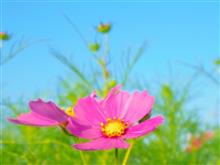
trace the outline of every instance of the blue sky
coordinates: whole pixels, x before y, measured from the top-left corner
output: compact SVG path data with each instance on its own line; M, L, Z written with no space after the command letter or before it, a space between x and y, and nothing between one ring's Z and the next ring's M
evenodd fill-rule
M2 14L3 31L7 31L14 34L14 38L18 38L22 36L33 40L44 39L48 40L44 43L37 44L27 49L15 58L3 66L3 73L4 97L17 98L22 95L29 98L40 91L52 91L56 88L58 75L63 77L71 72L52 57L48 51L48 45L54 46L66 53L73 54L73 60L87 73L89 64L92 59L91 55L86 51L82 42L77 34L66 21L62 15L64 13L70 17L79 28L88 41L93 41L95 36L94 28L100 21L113 23L113 28L110 34L111 46L111 54L113 63L121 64L119 56L129 47L136 48L143 42L148 41L147 51L138 63L133 73L144 76L149 81L153 83L157 79L164 81L168 81L167 73L169 72L169 65L172 64L172 68L179 78L189 75L193 72L176 61L180 61L192 64L197 64L201 63L206 66L210 66L215 58L219 55L219 6L218 2L211 1L177 2L179 1L169 2L111 2L102 3L98 2L63 2L59 1L49 2L29 2L7 1L3 0ZM203 95L207 95L206 99L211 99L211 105L216 104L216 88L210 82L204 81L204 87L209 87Z

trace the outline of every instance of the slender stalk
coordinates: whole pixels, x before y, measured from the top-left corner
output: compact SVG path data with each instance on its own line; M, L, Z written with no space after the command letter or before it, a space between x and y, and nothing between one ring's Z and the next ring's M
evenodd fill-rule
M103 43L104 49L103 47L103 52L99 58L98 61L97 61L101 68L103 76L104 83L103 92L103 96L106 96L107 92L108 94L109 88L110 73L107 66L107 58L109 54L109 47L108 34L106 34L102 37L104 37Z
M191 65L191 64L180 62L182 64L186 66L201 72L202 73L206 76L213 81L213 83L217 84L215 85L220 85L219 79L216 79L213 75L213 74L208 71L202 66Z
M108 161L108 154L109 153L105 152L101 155L101 160L102 164L101 162L102 165L106 165L107 160L106 162L107 159Z
M122 165L126 165L129 157L132 149L133 147L134 141L132 141L130 145L130 146L126 152L125 156L123 160Z
M80 150L79 149L81 159L83 164L83 165L87 165L86 159L83 152ZM79 138L76 138L77 143L81 143L80 142Z
M115 165L118 165L118 148L116 148L115 151Z
M83 165L87 165L85 156L84 155L82 151L80 150L79 149L81 159L83 164ZM75 137L67 131L64 126L61 125L60 127L65 134L69 136L72 136ZM79 138L75 138L78 143L80 143L80 142Z
M87 165L85 157L82 151L79 150L81 159L83 164L83 165Z
M127 67L125 71L125 74L123 75L122 84L124 86L126 84L129 77L129 75L134 67L134 66L137 62L141 56L144 52L145 51L146 43L143 43L143 44L137 51L134 55L132 59L127 63Z
M76 25L68 16L63 13L63 15L68 22L72 27L76 33L77 33L84 44L87 50L90 50L88 49L88 45L89 45L87 40L83 35L79 29ZM89 51L93 56L94 57L97 62L98 60L96 53L94 53L90 51Z
M72 70L85 84L86 85L90 88L92 88L92 86L90 82L88 80L78 68L71 62L70 61L62 52L60 52L53 48L50 48L50 51L53 56L62 63Z
M100 64L103 72L103 76L106 83L109 77L109 72L107 68L107 64L106 63L107 59L106 59L109 54L109 47L108 34L105 34L104 37L104 42L103 40L104 44L104 50L103 54L101 58L102 58L101 60L102 62Z
M110 48L109 50L109 38L108 34L105 34L104 37L104 50L103 57L105 60L106 56L108 56Z
M76 32L76 34L77 32L79 36L81 40L82 40L86 47L87 49L88 43L87 41L79 29L76 25L67 15L63 13L64 18L67 20L67 21L72 27Z

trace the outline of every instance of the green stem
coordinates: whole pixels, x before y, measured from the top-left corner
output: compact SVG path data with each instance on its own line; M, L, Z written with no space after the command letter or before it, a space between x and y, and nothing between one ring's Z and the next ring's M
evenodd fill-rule
M116 147L115 152L115 165L118 165L118 149Z
M103 58L104 58L105 60L106 56L108 56L109 52L109 41L108 34L105 34L104 37L104 47L105 45L104 50Z
M86 160L86 159L83 152L80 150L79 149L81 159L83 164L83 165L87 165ZM81 143L80 142L79 138L76 138L77 143Z
M109 54L109 47L108 34L105 34L104 37L104 51L100 61L102 62L100 63L103 73L104 80L107 81L109 77L109 72L107 68L106 59Z
M132 149L133 147L134 141L132 141L129 148L128 149L125 155L124 159L122 163L122 165L126 165L129 157Z
M68 132L65 127L61 125L60 127L62 130L66 135L74 137L76 139L77 143L81 143L80 142L79 138L77 138ZM83 165L87 165L85 156L84 155L82 151L80 150L79 149L81 159L83 164Z
M83 164L83 165L87 165L85 157L82 151L79 150L81 159Z

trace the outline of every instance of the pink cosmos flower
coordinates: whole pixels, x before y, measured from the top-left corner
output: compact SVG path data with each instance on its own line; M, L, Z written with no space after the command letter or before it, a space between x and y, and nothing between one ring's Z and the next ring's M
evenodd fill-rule
M213 131L207 131L203 134L204 140L206 140L207 141L213 138L215 134Z
M152 108L154 101L154 97L149 95L146 91L142 92L134 92L132 95L125 91L120 91L120 86L113 88L105 99L101 100L97 100L93 97L80 98L74 108L75 117L71 119L67 126L67 130L68 130L74 135L81 138L86 138L92 141L89 142L78 144L73 145L74 148L81 150L106 150L116 148L128 148L129 144L123 140L127 139L136 138L147 134L151 132L161 124L162 124L164 119L161 115L144 121L140 123L138 123L145 115L149 114Z
M45 102L40 99L37 99L39 100L29 102L30 112L25 114L21 114L16 118L9 118L8 120L13 123L18 124L28 125L35 126L58 126L58 125L62 126L67 125L68 121L68 119L73 117L74 113L72 108L65 111L61 109L56 105L52 102Z
M200 149L205 143L214 137L214 132L212 131L207 131L201 135L197 136L191 135L190 133L189 142L189 143L187 147L186 146L186 151L189 152L196 151Z

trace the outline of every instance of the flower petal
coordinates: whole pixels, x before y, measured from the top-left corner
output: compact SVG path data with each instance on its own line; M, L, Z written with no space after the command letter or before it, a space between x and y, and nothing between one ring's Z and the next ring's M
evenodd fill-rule
M113 88L112 88L107 97L100 102L101 106L102 106L103 110L106 115L107 116L111 118L115 117L119 117L122 110L125 104L129 97L129 93L128 92L120 91L120 87L119 85Z
M127 121L131 123L134 123L140 120L141 119L151 111L154 102L154 98L153 96L149 96L147 92L145 91L143 92L135 92L127 99L125 104L124 105L123 109L121 111L120 118L122 118Z
M92 127L82 125L74 119L70 119L66 128L69 132L76 136L81 138L92 139L101 137L102 135L100 128Z
M132 123L136 122L142 118L151 111L154 102L154 98L153 96L149 96L147 92L146 91L142 92L135 92L131 95L127 92L123 91L119 91L120 87L118 86L117 86L110 91L108 96L104 100L100 102L104 112L110 117L112 118L114 117L118 117Z
M97 94L96 95L96 91L93 91L90 95L90 97L95 98L96 98Z
M79 150L109 150L115 148L128 148L129 146L129 144L120 138L98 138L100 139L92 140L94 141L78 144L74 144L73 147Z
M115 96L120 90L121 86L120 85L116 85L118 86L113 87L110 91L106 97L103 101L108 100Z
M104 122L106 118L100 107L99 103L96 100L96 99L90 96L87 97L82 99L79 99L77 103L74 108L75 116L77 119L79 121L85 125L100 127L100 122Z
M129 128L126 132L126 134L122 137L127 139L139 137L147 134L151 132L157 128L157 127L163 123L164 119L164 117L162 116L159 116L155 117L151 119L145 121L139 124Z
M64 111L59 108L53 103L49 101L50 102L45 102L40 99L36 100L38 101L30 101L29 106L31 110L32 111L39 115L40 116L44 117L48 119L56 121L60 123L66 122L69 117Z
M53 126L61 124L56 121L48 119L38 115L33 112L30 113L25 114L21 114L16 118L8 118L9 121L16 124L30 125L33 126Z

